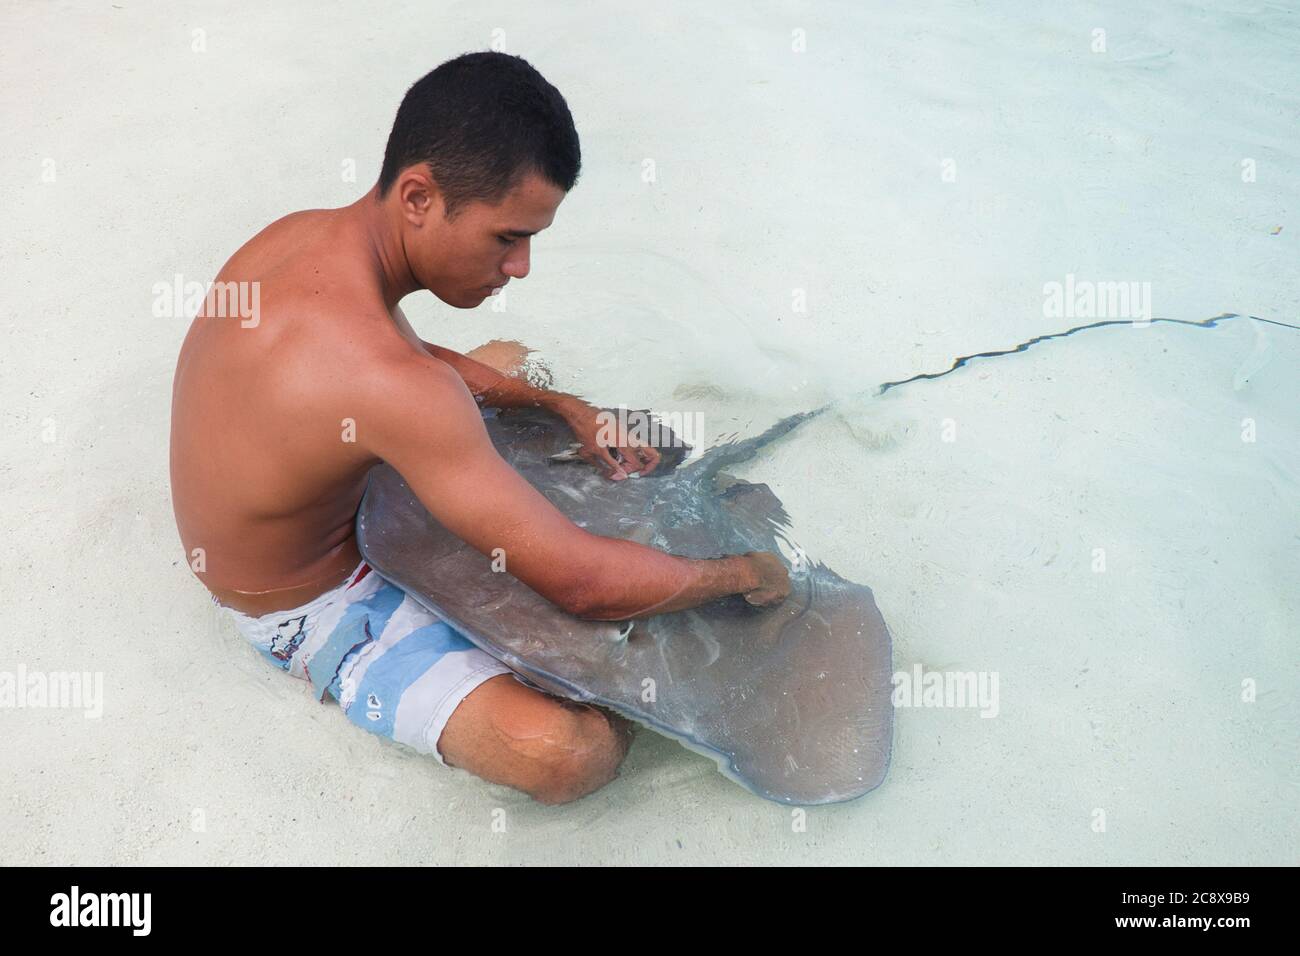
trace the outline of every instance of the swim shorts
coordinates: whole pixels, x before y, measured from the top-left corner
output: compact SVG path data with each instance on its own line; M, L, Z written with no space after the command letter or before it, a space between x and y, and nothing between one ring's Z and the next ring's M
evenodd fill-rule
M462 700L487 679L511 671L395 585L381 577L363 560L344 583L293 610L278 611L255 618L212 600L234 619L241 633L272 663L297 678L311 681L319 700L331 695L340 705L350 721L368 731L406 744L446 765L437 745L445 725Z

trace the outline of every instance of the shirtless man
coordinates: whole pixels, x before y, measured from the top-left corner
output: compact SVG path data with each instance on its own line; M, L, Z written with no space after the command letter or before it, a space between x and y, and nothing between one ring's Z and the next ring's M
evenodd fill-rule
M577 799L613 779L630 743L626 722L598 709L549 696L525 683L365 565L355 542L354 522L369 469L381 460L393 465L436 519L485 555L503 548L510 573L569 613L590 620L620 620L687 608L736 592L757 606L779 604L790 591L784 565L771 553L689 561L636 543L592 535L574 524L502 460L489 440L479 406L549 408L569 422L585 458L612 480L653 472L659 453L635 442L616 448L598 445L597 409L576 397L535 387L518 374L525 349L498 342L464 355L419 339L397 305L406 295L425 288L454 308L474 308L505 282L529 275L530 237L547 228L580 169L578 138L565 100L525 60L499 53L475 53L447 62L410 88L396 116L378 184L349 207L291 213L254 236L222 267L217 283L256 283L256 317L224 317L210 297L188 331L175 372L171 432L171 478L174 509L187 563L267 659L339 701L351 722L550 804Z

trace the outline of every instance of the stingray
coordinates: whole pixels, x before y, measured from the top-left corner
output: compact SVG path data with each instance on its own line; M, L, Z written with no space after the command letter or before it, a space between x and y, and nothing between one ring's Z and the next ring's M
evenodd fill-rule
M607 708L714 759L724 775L764 798L787 804L812 805L849 801L879 786L887 772L892 742L891 636L868 587L846 580L796 549L789 559L778 545L778 537L790 547L788 514L769 486L731 478L721 469L752 458L758 450L822 410L789 416L756 437L718 446L687 463L688 447L654 421L662 463L649 475L614 483L585 462L570 463L572 434L562 419L546 410L488 410L483 420L499 454L570 519L594 534L631 540L684 557L707 558L758 550L777 553L790 571L791 593L779 607L755 608L736 595L679 611L623 622L593 622L574 617L535 592L437 523L395 470L384 463L372 469L356 523L360 552L373 567L530 684L551 694Z
M436 523L393 469L383 464L372 470L356 526L361 551L371 565L528 682L552 694L609 708L716 760L723 774L766 799L789 804L823 804L855 799L881 784L889 765L892 736L891 638L869 588L843 579L822 563L785 560L791 575L792 593L780 607L757 609L736 597L629 623L588 622L568 615L510 575L492 571L491 562ZM572 436L562 419L541 410L484 413L487 430L501 455L574 522L595 533L632 540L687 557L701 558L757 550L779 553L778 538L788 543L789 518L770 487L731 478L722 469L750 459L763 447L834 404L787 417L756 437L713 448L693 462L667 429L660 430L662 463L650 476L613 483L587 465L566 465ZM1009 348L958 356L948 369L881 384L869 391L876 396L913 382L943 378L974 361L1005 357L1091 329L1133 325L1129 320L1106 320L1034 337ZM1295 324L1226 312L1201 321L1155 318L1150 321L1209 328L1239 317L1295 329ZM1267 356L1249 359L1237 378L1249 378Z

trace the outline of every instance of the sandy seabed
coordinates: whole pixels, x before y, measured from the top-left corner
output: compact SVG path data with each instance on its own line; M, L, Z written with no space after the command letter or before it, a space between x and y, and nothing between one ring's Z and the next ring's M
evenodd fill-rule
M1087 321L1049 316L1043 287L1065 280L1148 283L1154 315L1193 320L1231 311L1298 325L1300 14L1279 3L1071 4L1025 15L1022 3L754 3L708 13L686 3L581 6L486 3L136 3L0 5L0 101L10 134L0 160L2 502L0 673L82 671L103 681L100 716L74 708L0 706L0 858L9 863L105 864L338 863L1293 863L1297 858L1300 521L1300 332L1240 318L1206 330L1164 323L1090 330L872 396L875 387ZM474 311L455 311L422 292L403 305L422 336L460 350L502 336L537 347L562 388L600 403L702 413L713 437L757 431L791 411L840 403L745 468L784 499L801 546L844 576L870 584L895 637L895 668L997 673L997 716L969 708L900 708L888 780L856 803L807 810L806 825L725 780L708 760L642 731L616 783L573 805L548 808L365 734L254 655L186 568L169 502L167 452L171 375L188 320L154 315L157 284L209 280L240 243L287 211L348 204L375 180L394 111L407 86L442 60L493 44L526 57L567 96L583 141L584 174L535 246L532 275Z

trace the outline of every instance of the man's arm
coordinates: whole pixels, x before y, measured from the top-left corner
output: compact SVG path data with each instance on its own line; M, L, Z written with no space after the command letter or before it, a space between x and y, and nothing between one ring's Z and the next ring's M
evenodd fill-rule
M737 592L759 605L780 603L790 590L784 567L774 555L758 554L699 560L681 558L635 543L591 534L573 523L500 457L489 439L480 412L458 370L411 352L390 357L383 373L357 385L357 441L398 470L431 514L453 533L486 556L501 548L508 572L571 614L591 620L620 620L687 608Z

